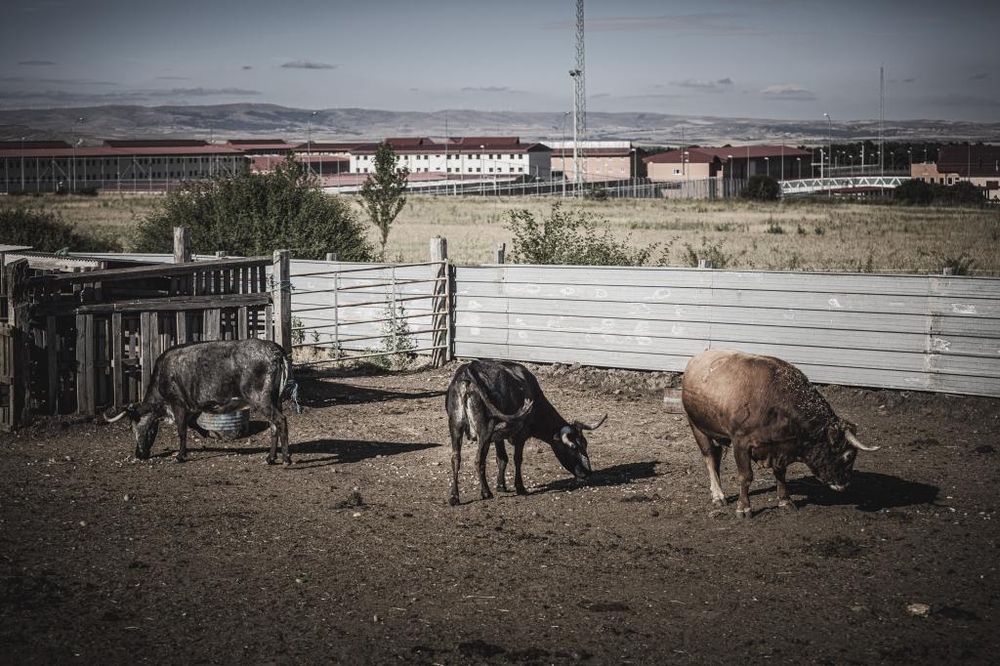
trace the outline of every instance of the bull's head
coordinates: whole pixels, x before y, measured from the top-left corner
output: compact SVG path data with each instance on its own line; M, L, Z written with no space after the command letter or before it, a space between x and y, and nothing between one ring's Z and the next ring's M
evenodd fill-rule
M810 445L805 462L818 480L838 492L848 489L858 451L877 451L880 446L866 446L856 437L856 425L843 419L825 428L825 441L813 441Z
M555 455L564 468L571 473L578 479L585 479L589 477L592 471L587 449L587 441L583 431L597 429L607 418L606 413L601 419L592 425L576 422L566 425L557 432L551 443Z
M130 422L135 442L135 457L140 460L149 458L151 449L158 432L159 418L155 412L144 404L131 404L118 414L104 413L105 422L113 423L127 416Z

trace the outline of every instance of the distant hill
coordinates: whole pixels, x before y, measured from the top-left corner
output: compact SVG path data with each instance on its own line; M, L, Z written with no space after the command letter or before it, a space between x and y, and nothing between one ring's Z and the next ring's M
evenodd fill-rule
M312 141L380 140L387 137L420 136L440 139L446 136L517 135L524 141L562 140L572 138L572 117L560 112L492 112L469 110L445 110L427 113L347 108L328 109L316 111L264 104L233 104L205 106L104 106L79 108L0 110L0 140L82 139L90 145L105 139L142 138L196 138L219 142L231 139L272 138L304 143L311 130ZM642 145L790 144L818 144L828 140L827 120L803 121L685 116L651 113L587 113L587 140L629 140ZM981 141L988 143L1000 142L1000 123L976 123L927 120L885 120L882 135L885 140ZM833 141L878 139L878 120L833 121Z

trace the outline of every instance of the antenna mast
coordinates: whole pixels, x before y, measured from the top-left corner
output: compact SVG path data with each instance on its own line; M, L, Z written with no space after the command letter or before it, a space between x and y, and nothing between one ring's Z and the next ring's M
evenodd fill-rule
M577 153L577 141L585 138L586 130L585 60L584 35L584 0L576 0L576 67L571 73L574 83L574 153ZM586 168L586 157L581 164L577 154L574 154L574 172L577 196L581 192Z

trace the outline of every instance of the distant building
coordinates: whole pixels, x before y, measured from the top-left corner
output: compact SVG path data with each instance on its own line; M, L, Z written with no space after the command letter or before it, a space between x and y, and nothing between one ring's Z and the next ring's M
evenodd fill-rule
M22 192L60 192L101 189L123 191L162 191L185 181L237 174L246 171L248 163L244 152L230 146L212 145L200 140L106 140L102 146L72 146L64 142L23 142L0 142L0 189L5 193Z
M950 186L963 181L967 181L983 189L985 197L992 201L1000 201L1000 146L979 144L975 145L944 146L938 150L938 159L936 163L915 163L911 165L911 178L922 180L931 184Z
M758 174L768 174L777 181L812 177L812 152L787 146L759 145L761 146L693 147L667 151L644 158L649 179L658 182L678 182L702 180L715 178L728 179L745 179Z
M627 141L578 141L576 149L576 158L580 164L582 182L598 182L630 179L639 177L644 163L639 159L637 148ZM552 176L554 180L565 180L570 183L576 182L576 166L574 162L574 143L570 141L550 141L546 143L552 150Z
M405 138L389 138L384 140L391 145L400 165L406 167L411 174L438 174L443 178L517 180L546 180L550 179L551 151L549 147L540 143L522 143L518 137L472 137L450 138L439 143L430 138ZM350 151L350 172L354 174L366 174L374 172L374 158L378 143L358 145Z

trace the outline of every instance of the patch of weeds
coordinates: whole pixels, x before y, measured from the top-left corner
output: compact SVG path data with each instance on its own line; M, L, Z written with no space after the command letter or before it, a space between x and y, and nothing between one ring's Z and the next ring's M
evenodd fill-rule
M382 327L383 336L379 347L370 351L380 354L372 359L372 363L380 367L391 370L398 370L407 367L417 355L412 351L416 348L416 343L410 330L403 306L398 303L391 303L387 302Z
M796 233L803 236L808 234L807 230L800 224L797 225Z
M765 230L765 233L772 234L785 234L783 227L778 223L772 220L771 219L768 226Z
M715 269L720 269L731 265L747 252L745 250L737 254L731 254L724 251L722 245L709 242L707 238L703 236L701 247L697 249L687 243L684 244L685 252L685 256L687 264L693 267L698 267L700 258L710 261Z
M817 224L814 228L814 234L820 236L821 236L825 235L826 231L825 227L818 225Z
M944 257L941 262L941 267L942 271L953 275L971 275L975 260L966 253L963 252L959 257L950 256Z

